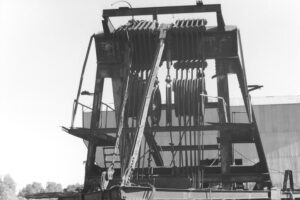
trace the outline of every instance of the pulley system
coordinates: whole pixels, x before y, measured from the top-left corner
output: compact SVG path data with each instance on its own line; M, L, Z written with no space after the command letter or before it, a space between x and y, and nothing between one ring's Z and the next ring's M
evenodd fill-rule
M174 188L178 189L189 188L198 189L216 187L229 189L238 184L253 182L260 188L271 186L266 160L252 109L246 78L242 53L240 36L237 28L232 26L225 26L221 11L220 5L207 5L199 4L195 6L184 6L145 8L134 8L103 10L103 33L94 36L97 56L97 70L90 129L86 130L85 138L89 141L86 169L85 190L96 190L101 185L101 189L106 189L120 183L120 187L130 187L136 184L141 185L149 184L165 188ZM247 123L236 123L230 122L230 106L228 74L235 74L238 81L243 99L248 121ZM99 127L103 89L103 83L106 78L111 78L113 87L112 94L114 98L114 116L116 123L114 127ZM252 166L236 165L242 162L234 157L232 148L235 143L243 144L248 143L254 144L258 153L258 162ZM171 23L159 23L158 14L202 13L211 12L216 13L217 25L212 27L207 26L207 19L179 19ZM95 154L104 146L113 146L112 159L110 167L95 166ZM109 18L133 15L153 15L153 21L130 19L127 24L114 28ZM208 68L215 68L215 79L208 79L206 75ZM217 92L206 86L208 81L215 81L217 88ZM69 133L82 137L75 129L69 129ZM217 93L217 97L213 101L210 96ZM102 184L96 184L94 180L101 180ZM208 64L208 60L214 60L213 64ZM174 177L177 181L170 181L170 177ZM116 160L121 161L117 167Z

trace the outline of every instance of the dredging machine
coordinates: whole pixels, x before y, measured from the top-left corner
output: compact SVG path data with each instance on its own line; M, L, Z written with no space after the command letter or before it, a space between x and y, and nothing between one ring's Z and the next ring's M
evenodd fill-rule
M60 193L36 196L34 197L56 197L62 200L81 199L89 200L104 199L108 200L127 199L257 199L280 199L297 198L298 194L293 186L292 173L288 170L285 176L285 184L289 183L290 188L279 189L273 188L264 151L250 98L249 92L259 86L249 86L247 82L240 31L237 27L225 25L220 4L204 5L201 1L194 5L159 7L131 8L125 7L103 10L103 32L91 36L83 68L77 95L73 106L72 125L63 130L86 141L88 151L85 167L84 189L76 193ZM247 120L243 123L232 122L230 114L229 82L228 78L229 74L234 75L238 83ZM94 93L82 91L82 83L88 57L93 40L96 48L97 66ZM244 164L243 159L234 158L232 145L253 143L257 151L258 161L253 165ZM214 13L217 24L210 27L206 18L178 19L171 23L164 23L159 20L160 16L182 14L204 15L208 13ZM88 125L84 127L75 127L74 122L79 105L89 109ZM104 82L109 79L112 83L113 107L103 103ZM88 107L80 103L79 99L81 94L93 95L93 106ZM115 17L130 17L128 22L115 28L111 19ZM212 91L206 84L208 79L214 82L216 91ZM211 78L206 76L207 69L212 67L215 73ZM136 16L151 16L152 20L135 19ZM160 82L158 77L165 74L165 79Z

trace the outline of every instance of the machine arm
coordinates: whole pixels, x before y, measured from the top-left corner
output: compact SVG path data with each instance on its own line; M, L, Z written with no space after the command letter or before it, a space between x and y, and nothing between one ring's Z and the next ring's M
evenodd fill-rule
M166 28L164 27L160 29L159 44L157 48L155 53L155 57L149 78L147 82L147 85L145 93L143 97L143 101L141 107L138 118L138 128L137 128L133 144L133 149L132 147L131 155L128 166L122 178L122 181L121 186L126 186L129 184L132 173L135 168L136 163L138 158L138 155L144 131L146 124L147 116L151 99L151 96L153 91L156 78L159 67L162 57L165 45L166 32Z

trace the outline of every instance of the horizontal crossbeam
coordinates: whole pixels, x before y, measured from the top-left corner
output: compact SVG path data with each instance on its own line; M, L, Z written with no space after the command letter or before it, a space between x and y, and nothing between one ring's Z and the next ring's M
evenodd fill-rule
M160 146L157 148L161 151L177 151L184 150L182 151L189 150L217 150L219 149L219 145L182 145L180 146Z
M145 132L155 132L158 134L169 134L169 132L177 133L187 131L210 131L229 130L231 135L232 141L234 143L253 143L253 125L246 123L213 123L212 125L196 126L176 126L168 127L170 126L158 127L145 127ZM92 135L90 129L86 128L76 128L70 129L63 127L63 130L68 133L77 137L81 138L85 140L92 140L96 142L100 146L114 146L115 142L115 137L108 135L109 134L115 134L118 128L102 128L95 130ZM136 130L136 128L123 128L123 131L126 133L132 132Z
M219 4L211 4L209 5L199 5L177 6L157 7L135 8L122 7L118 9L107 9L103 10L103 18L105 19L109 17L131 16L142 15L153 15L154 20L156 17L157 19L157 15L164 14L171 14L192 13L198 13L215 12L217 17L217 22L219 27L224 27L225 23L221 12L221 5Z

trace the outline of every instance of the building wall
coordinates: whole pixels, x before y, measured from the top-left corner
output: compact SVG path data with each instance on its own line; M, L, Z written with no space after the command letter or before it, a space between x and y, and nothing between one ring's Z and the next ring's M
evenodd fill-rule
M300 128L300 104L283 104L279 105L259 105L254 107L255 112L260 132L270 171L272 180L276 186L282 186L283 178L283 174L284 170L289 169L293 170L296 187L300 188Z
M294 175L295 187L300 188L300 103L292 103L288 104L254 105L254 110L259 129L271 176L274 186L282 187L283 177L284 170L291 169ZM243 163L251 165L258 161L257 153L254 144L234 144L234 158L243 158ZM231 118L233 122L247 122L247 120L244 107L240 106L231 106ZM217 121L216 117L217 115L216 110L212 109L206 110L206 117L207 121ZM107 117L107 127L115 127L115 120L114 113L110 112ZM216 133L212 134L207 134L206 139L206 143L216 143ZM84 126L89 128L89 123L90 113L84 113ZM169 135L165 134L158 139L158 143L163 144L169 139ZM97 157L98 162L101 162L101 157L103 153L100 148ZM164 153L162 158L169 160L170 156L166 153ZM214 157L217 152L209 152L213 155L205 155L208 157ZM163 112L161 122L164 123L165 118ZM174 125L176 125L176 121L174 121Z

